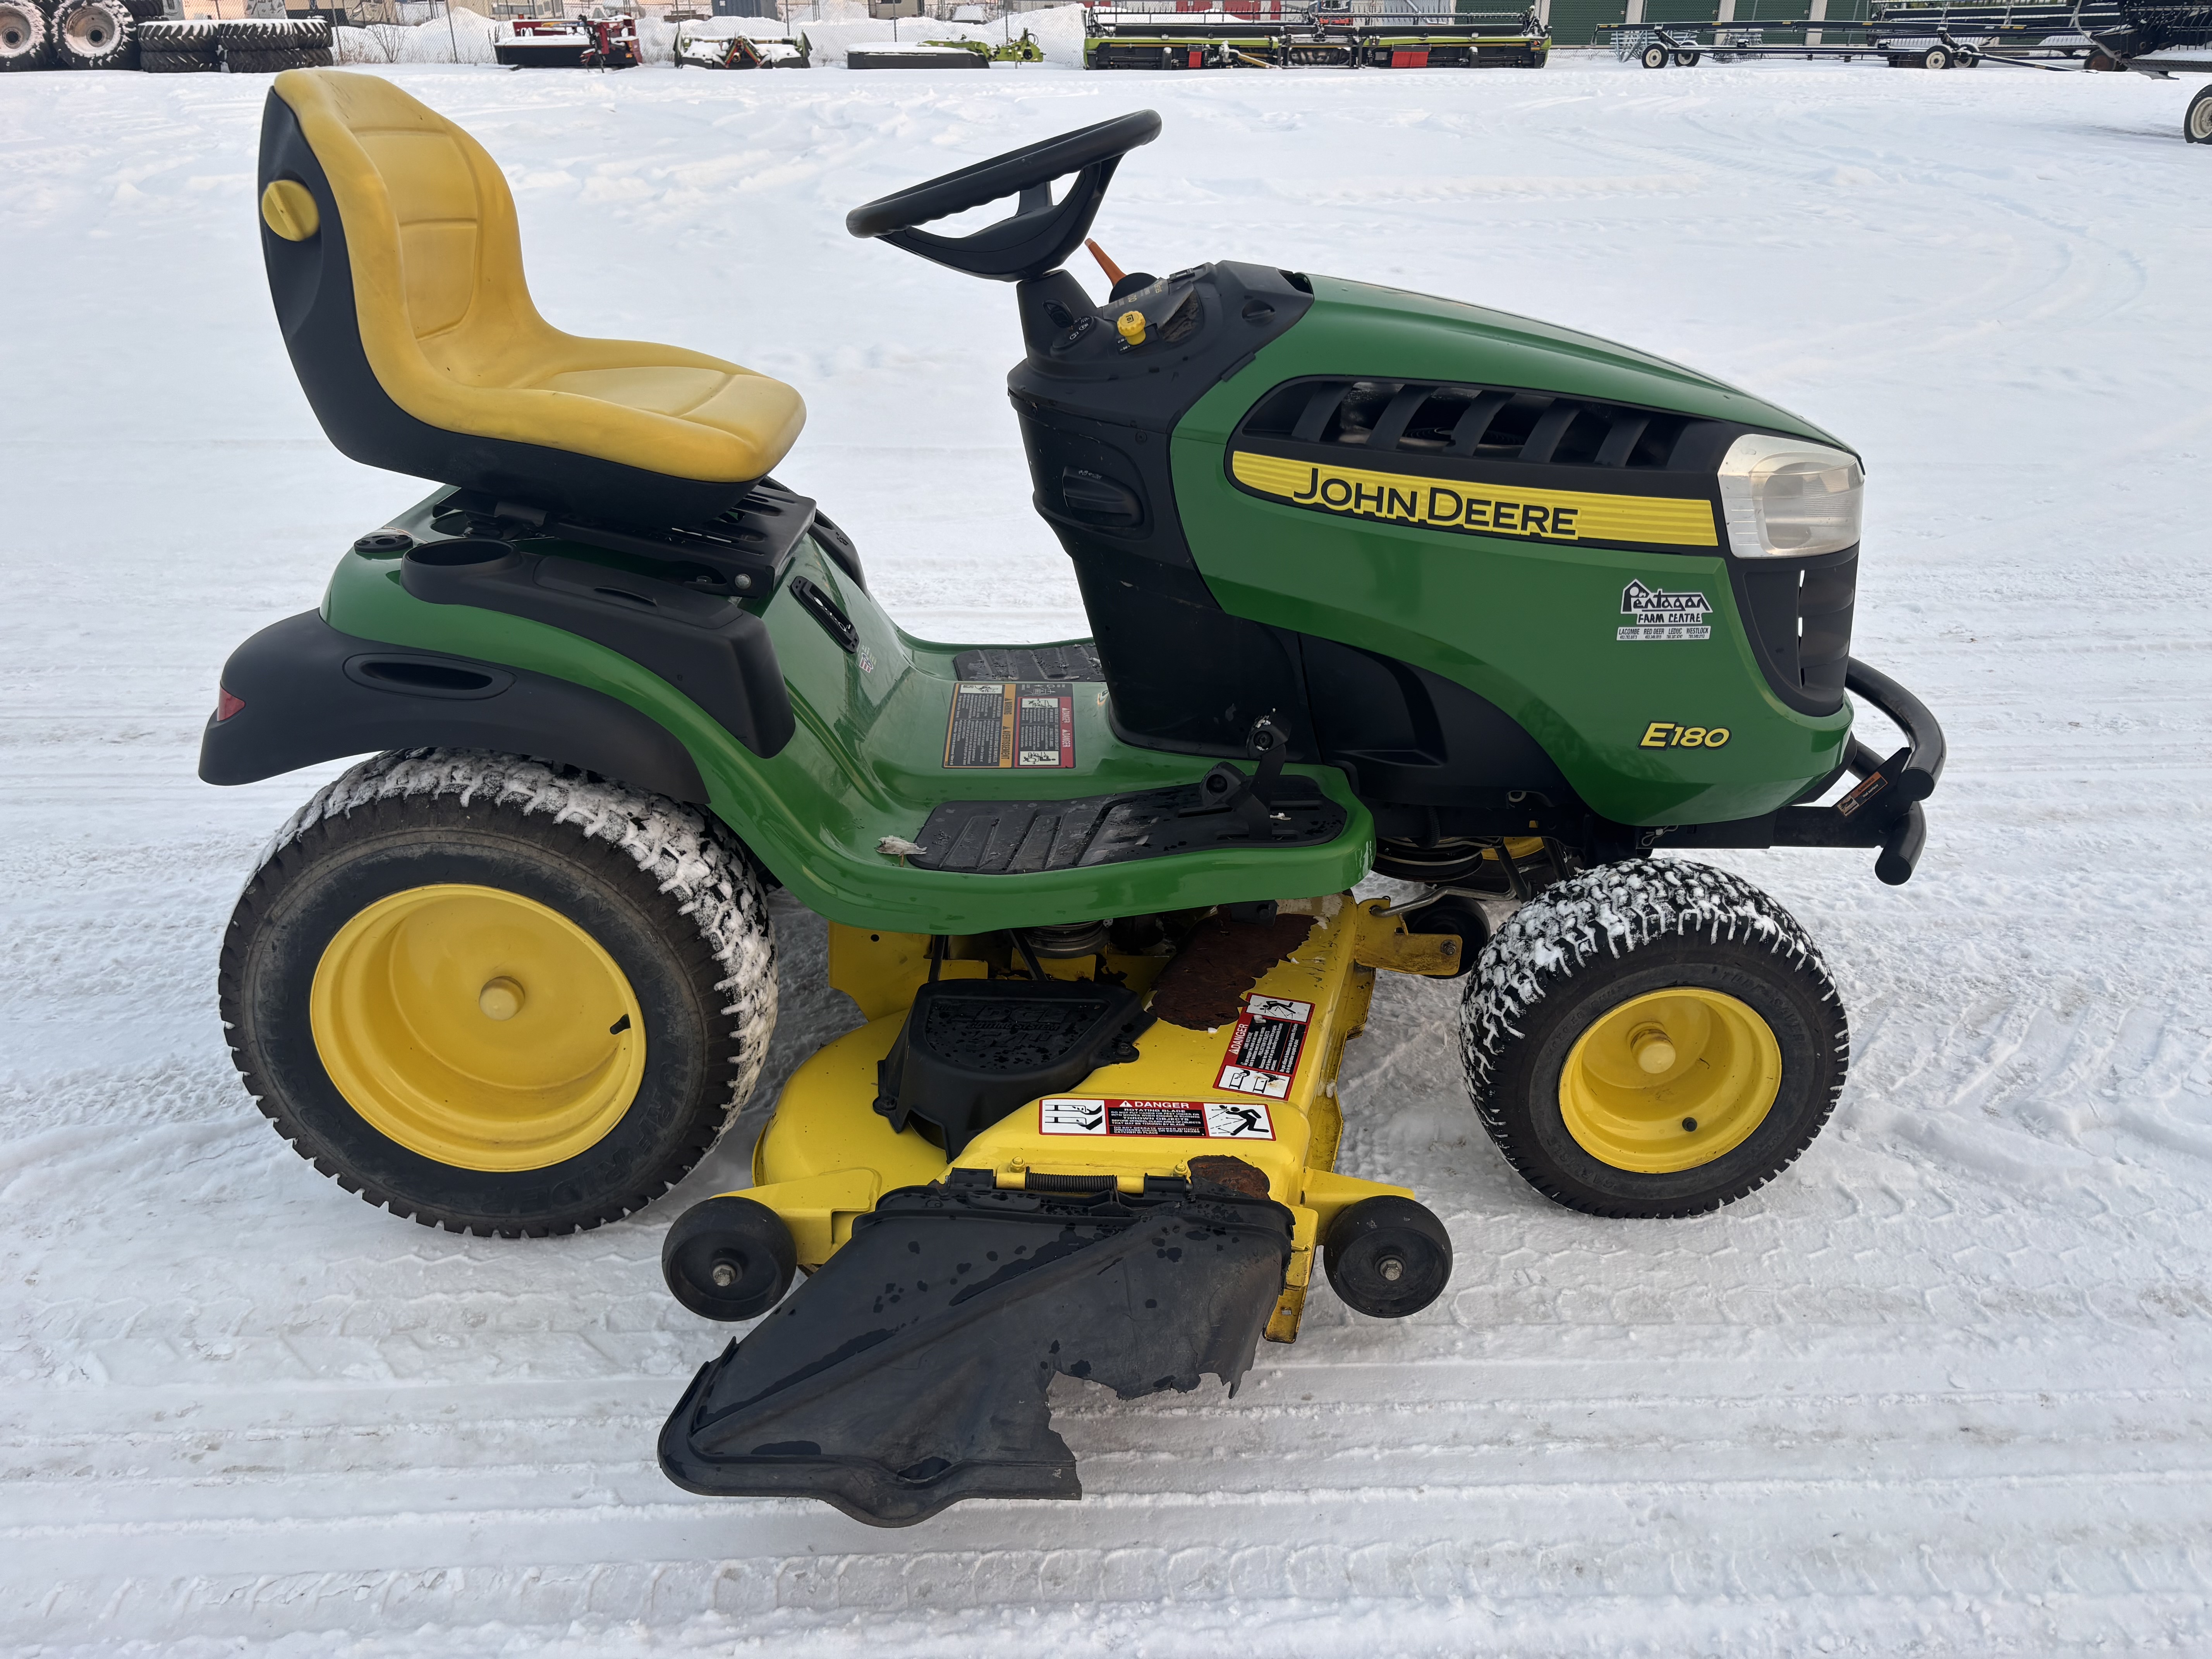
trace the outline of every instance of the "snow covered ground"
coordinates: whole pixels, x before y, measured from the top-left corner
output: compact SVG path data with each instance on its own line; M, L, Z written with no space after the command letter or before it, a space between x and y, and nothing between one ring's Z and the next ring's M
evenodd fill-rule
M967 1504L915 1531L869 1531L819 1506L695 1499L656 1473L653 1436L685 1378L725 1339L662 1290L659 1235L690 1198L737 1182L777 1078L851 1012L821 984L821 927L787 906L780 1060L744 1126L678 1194L637 1221L551 1243L463 1240L392 1219L314 1174L270 1133L229 1072L212 1006L218 931L257 844L325 772L222 792L193 779L198 730L234 643L313 603L339 549L415 492L328 449L290 377L261 282L251 191L260 83L236 77L45 74L0 82L0 1642L13 1654L624 1655L669 1649L807 1655L1970 1654L2212 1650L2212 868L2206 842L2212 640L2203 490L2212 450L2205 154L2179 139L2186 82L1773 64L1652 73L1563 58L1542 72L1182 76L395 72L483 138L514 179L540 304L571 328L681 340L793 380L813 419L785 474L854 531L892 609L937 637L1053 637L1082 625L1066 563L1034 517L1000 379L1017 350L1007 294L844 235L848 206L1020 142L1151 103L1167 131L1124 167L1097 234L1131 267L1242 256L1480 300L1657 348L1780 399L1863 447L1871 479L1857 650L1921 691L1948 724L1954 753L1919 878L1887 890L1857 853L1737 855L1819 938L1850 1003L1856 1062L1835 1124L1784 1181L1705 1221L1607 1224L1547 1207L1487 1147L1457 1080L1449 988L1391 982L1348 1079L1347 1169L1416 1183L1453 1229L1460 1268L1446 1301L1403 1324L1364 1321L1319 1291L1295 1347L1264 1347L1246 1389L1122 1405L1066 1382L1059 1414L1091 1496L1079 1506Z

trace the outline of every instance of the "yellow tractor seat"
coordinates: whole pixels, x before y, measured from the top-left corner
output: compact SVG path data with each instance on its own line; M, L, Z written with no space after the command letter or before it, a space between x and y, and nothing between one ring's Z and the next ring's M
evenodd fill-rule
M804 404L793 388L735 364L673 346L570 336L544 322L526 290L514 198L498 167L471 135L380 77L309 69L277 76L264 108L259 168L264 258L280 321L302 389L334 445L357 461L488 493L510 501L623 523L671 526L705 523L733 504L786 455L804 425Z

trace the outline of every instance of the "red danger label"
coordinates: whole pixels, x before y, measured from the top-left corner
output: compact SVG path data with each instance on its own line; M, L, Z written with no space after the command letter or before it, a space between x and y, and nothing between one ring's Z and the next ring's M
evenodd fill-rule
M1045 1135L1267 1139L1275 1139L1267 1107L1259 1103L1080 1097L1045 1098L1040 1104L1040 1132Z
M1223 1089L1278 1099L1286 1098L1299 1061L1314 1009L1310 1003L1255 994L1249 997L1228 1042L1217 1086Z

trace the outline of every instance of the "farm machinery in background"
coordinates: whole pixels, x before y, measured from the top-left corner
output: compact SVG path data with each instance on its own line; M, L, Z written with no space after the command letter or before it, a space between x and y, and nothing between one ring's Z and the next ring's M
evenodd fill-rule
M673 52L674 66L720 70L804 69L811 67L811 44L803 33L793 33L770 18L715 18L712 23L718 28L730 28L730 33L694 33L694 23L679 24Z
M1456 67L1542 67L1551 41L1535 11L1425 11L1409 4L1358 12L1337 0L1229 0L1222 9L1170 9L1144 0L1122 0L1117 4L1085 4L1085 65L1091 70L1184 70L1297 67L1413 69Z
M2081 64L2082 69L2128 71L2165 81L2178 74L2212 75L2212 3L2142 3L2123 0L2117 26L2095 31L2088 36L2093 50ZM2191 143L2212 144L2212 85L2197 90L2186 107L2182 124L2183 137Z
M2142 54L2212 40L2212 3L1950 4L1902 0L1900 3L1876 4L1865 20L1765 19L1751 24L1692 19L1604 25L1617 56L1651 69L1693 66L1707 56L1721 62L1761 58L1876 59L1900 67L1940 70L1995 62L2054 69L2121 69Z
M1707 58L1722 63L1762 58L1881 60L1895 67L1936 70L1974 67L1989 52L1995 26L1967 8L1892 8L1893 15L1863 20L1781 19L1744 24L1703 20L1601 23L1616 57L1655 70L1668 67L1692 68ZM2087 50L2087 38L2075 35L2072 51ZM2039 36L2024 50L2044 51L2043 38Z
M1026 27L1018 35L996 42L970 38L941 39L915 43L877 42L855 45L848 49L845 64L849 70L988 70L995 63L1033 64L1044 62L1044 50Z
M1948 54L1948 64L1917 61L1923 67L1970 67L1983 61L2051 70L2118 70L2138 67L2136 60L2176 49L2212 47L2212 3L2173 3L2172 0L2112 0L2095 5L2079 0L2075 4L1966 5L1902 3L1877 8L1877 27L1893 45L1919 48L1921 60L1939 51ZM2139 66L2139 72L2161 78L2171 69L2212 70L2212 64L2164 59Z
M1046 60L1042 46L1026 27L1019 35L997 43L970 38L929 41L923 43L931 48L964 52L987 64L998 62L1040 63Z
M510 20L508 34L494 41L495 58L500 64L512 68L574 68L617 70L638 66L642 62L634 17L621 15L615 17L560 19L519 18Z
M1656 21L1607 26L1616 55L1650 68L1693 67L1706 56L1723 62L1759 58L1881 59L1894 66L1934 70L1975 67L1984 63L2055 71L2128 71L2161 80L2180 74L2212 74L2212 0L2123 0L2102 4L1948 4L1911 3L1877 5L1866 21L1769 20L1750 26L1707 21ZM2212 144L2212 86L2191 100L2181 125L2188 143Z

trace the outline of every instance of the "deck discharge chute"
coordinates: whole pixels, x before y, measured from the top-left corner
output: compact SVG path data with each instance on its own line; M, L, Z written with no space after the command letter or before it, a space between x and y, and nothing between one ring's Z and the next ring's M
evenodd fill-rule
M1279 1295L1291 1246L1291 1215L1279 1205L1210 1185L1172 1182L1173 1191L1065 1194L951 1185L895 1192L855 1224L850 1241L759 1325L700 1370L661 1433L661 1465L679 1486L708 1495L815 1497L871 1525L910 1525L964 1498L1078 1498L1082 1493L1072 1451L1049 1423L1047 1392L1055 1373L1102 1383L1125 1399L1197 1387L1202 1372L1237 1386Z

